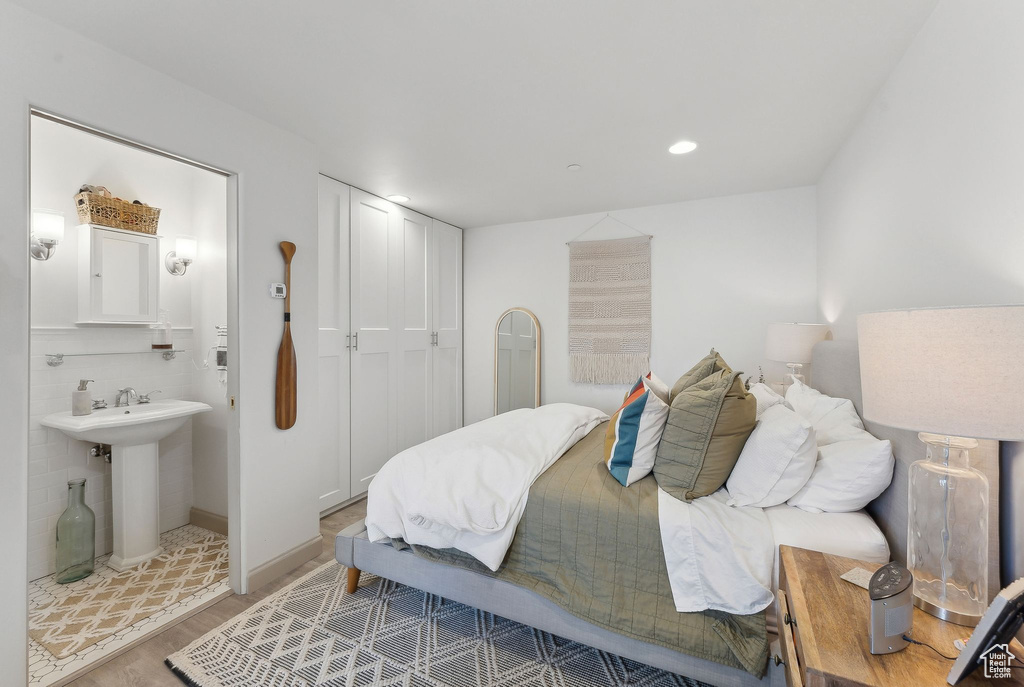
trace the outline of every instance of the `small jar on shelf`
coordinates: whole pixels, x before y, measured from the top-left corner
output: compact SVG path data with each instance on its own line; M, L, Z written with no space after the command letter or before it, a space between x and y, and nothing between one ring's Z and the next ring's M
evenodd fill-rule
M154 335L152 346L152 350L169 350L173 349L173 337L171 324L168 310L164 309L159 309L159 320L157 324L153 325Z

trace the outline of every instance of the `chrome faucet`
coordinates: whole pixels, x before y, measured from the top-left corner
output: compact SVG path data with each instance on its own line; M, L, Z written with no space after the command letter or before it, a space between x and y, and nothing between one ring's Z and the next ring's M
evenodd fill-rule
M131 398L138 398L138 395L135 389L131 387L126 387L126 388L118 390L115 399L115 408L124 407L128 406Z

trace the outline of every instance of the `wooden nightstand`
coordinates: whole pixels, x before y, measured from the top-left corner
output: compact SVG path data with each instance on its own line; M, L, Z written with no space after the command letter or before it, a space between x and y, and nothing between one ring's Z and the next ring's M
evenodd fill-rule
M873 572L881 565L781 545L779 583L779 633L788 686L792 687L833 685L896 686L939 686L947 684L946 679L953 662L942 658L927 647L913 644L899 652L883 655L871 655L869 648L869 626L870 606L867 591L839 577L855 566ZM949 657L957 654L953 640L970 635L972 629L944 622L914 607L912 638L932 645ZM985 680L980 667L959 685L1024 685L1024 671L1013 669L1011 679ZM1024 648L1015 642L1015 655L1024 657Z

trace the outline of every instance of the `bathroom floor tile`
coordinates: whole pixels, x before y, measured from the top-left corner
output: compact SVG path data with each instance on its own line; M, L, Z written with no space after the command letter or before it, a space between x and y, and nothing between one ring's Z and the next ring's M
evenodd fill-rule
M65 658L59 659L33 639L29 639L29 687L47 687L62 683L88 666L123 649L164 626L232 592L227 580L223 579L200 589L191 595L176 601L131 625L92 644ZM86 579L66 585L56 584L53 574L29 583L29 612L51 604L104 582L120 573L104 564L110 555L98 557L95 573ZM220 535L193 525L187 525L161 534L161 544L167 552L217 539L224 539Z

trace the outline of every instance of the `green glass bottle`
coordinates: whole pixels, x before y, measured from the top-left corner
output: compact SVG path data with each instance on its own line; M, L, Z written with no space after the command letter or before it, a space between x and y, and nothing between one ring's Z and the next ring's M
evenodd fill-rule
M67 507L57 521L56 532L56 583L65 584L85 578L93 573L95 556L95 514L84 502L86 479L75 479L68 482L69 495Z

